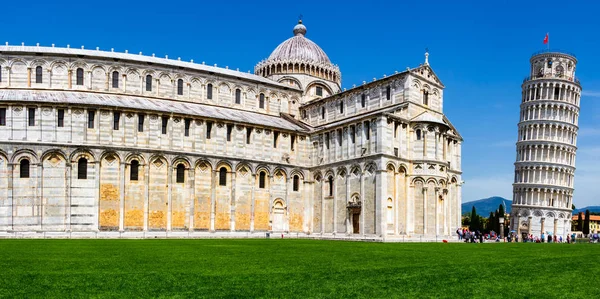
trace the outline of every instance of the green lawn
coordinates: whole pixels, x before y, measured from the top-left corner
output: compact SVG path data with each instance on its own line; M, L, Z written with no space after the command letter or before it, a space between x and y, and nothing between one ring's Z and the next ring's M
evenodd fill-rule
M591 298L600 295L600 244L445 244L439 243L391 244L356 242L279 239L213 240L10 240L0 240L0 297L106 297L121 298L144 297L298 297L365 297L429 297L542 298L546 297Z

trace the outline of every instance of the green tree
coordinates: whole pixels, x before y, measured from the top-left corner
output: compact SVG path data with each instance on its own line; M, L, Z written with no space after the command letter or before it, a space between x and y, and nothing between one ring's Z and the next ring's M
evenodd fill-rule
M579 212L578 214L577 227L577 231L583 231L583 212Z
M573 203L572 205L572 210L575 210L576 208L576 207Z
M582 231L584 235L588 235L590 231L590 214L589 210L586 210L585 215L585 217Z
M495 224L495 219L493 211L492 213L491 211L488 219L486 228L486 232L490 232L490 231L494 230Z
M476 212L476 208L473 206L472 205L472 210L470 220L471 218L471 221L469 225L469 229L470 231L474 231L477 230L477 227L479 223L479 218Z

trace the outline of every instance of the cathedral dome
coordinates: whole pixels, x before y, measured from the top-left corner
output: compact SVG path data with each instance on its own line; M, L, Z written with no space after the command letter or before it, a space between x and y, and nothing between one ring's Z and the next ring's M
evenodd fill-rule
M288 39L282 43L272 52L267 61L296 61L323 64L332 64L325 52L315 43L305 37L306 32L306 28L300 20L293 30L294 36Z
M255 67L255 74L265 77L275 79L277 79L272 76L307 75L333 82L339 87L341 83L341 74L338 66L331 63L330 59L322 49L315 43L305 37L307 30L300 20L293 30L294 36L286 40L279 45L275 49L268 58L258 63Z

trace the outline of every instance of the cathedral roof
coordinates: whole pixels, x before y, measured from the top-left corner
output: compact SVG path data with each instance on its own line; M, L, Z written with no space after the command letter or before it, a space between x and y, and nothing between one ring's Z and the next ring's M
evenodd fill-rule
M331 62L326 54L317 44L305 37L306 32L307 30L300 20L293 30L294 36L281 43L271 54L267 60L267 62L283 61L292 61L305 62L319 64L331 64Z
M86 92L66 91L24 90L12 90L0 89L0 102L9 102L14 101L34 103L40 103L73 106L100 106L108 108L111 107L130 110L136 109L154 111L157 113L170 113L195 116L200 117L240 123L251 124L263 127L263 126L298 132L307 132L305 127L281 117L254 112L235 109L227 107L209 105L200 103L174 101L163 99L159 99L140 96L134 96L115 94L107 94Z

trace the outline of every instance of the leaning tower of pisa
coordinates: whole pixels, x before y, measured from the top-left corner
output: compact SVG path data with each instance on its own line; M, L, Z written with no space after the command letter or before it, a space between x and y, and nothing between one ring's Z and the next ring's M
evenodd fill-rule
M515 178L513 186L513 198L510 227L520 235L525 233L539 236L543 233L565 237L570 230L573 194L577 135L581 88L579 81L575 76L577 60L574 55L557 51L543 51L533 55L530 60L531 68L529 76L524 79L522 86L522 98L518 128L517 154L515 166Z

